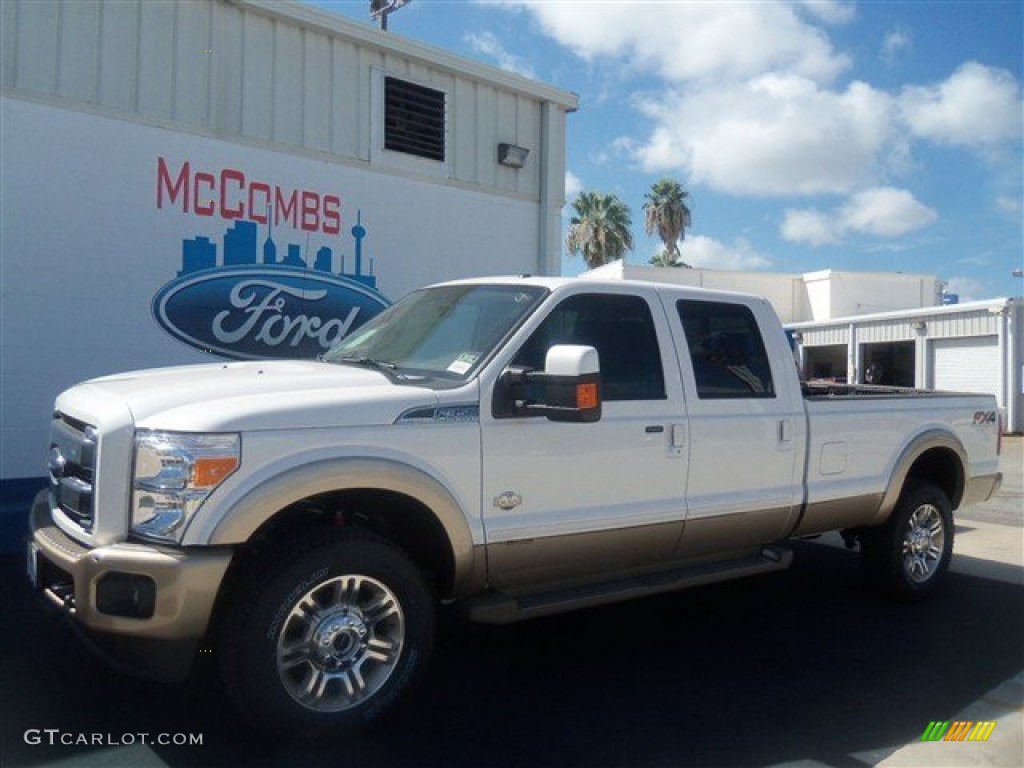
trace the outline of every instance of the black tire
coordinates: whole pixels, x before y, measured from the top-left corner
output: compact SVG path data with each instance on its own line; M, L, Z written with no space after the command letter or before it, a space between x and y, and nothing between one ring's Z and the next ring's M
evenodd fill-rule
M916 602L930 597L941 587L951 562L953 549L954 529L951 503L943 491L932 484L914 484L906 488L887 522L881 526L864 531L861 536L862 556L866 574L871 584L887 596L902 602Z
M365 725L390 710L419 678L427 664L434 642L435 604L418 568L401 549L366 532L348 530L319 532L281 546L250 572L259 574L245 584L239 584L223 618L219 652L221 671L228 693L243 714L267 735L318 737Z

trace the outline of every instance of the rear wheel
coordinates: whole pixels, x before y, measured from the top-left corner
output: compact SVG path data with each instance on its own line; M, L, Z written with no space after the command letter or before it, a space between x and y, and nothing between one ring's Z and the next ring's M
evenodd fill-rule
M223 626L222 671L230 695L242 711L263 728L292 734L319 735L367 723L390 709L423 671L431 650L434 630L434 610L431 596L416 565L399 548L368 534L347 532L302 538L293 546L283 547L254 583L244 585Z
M932 484L918 484L906 488L890 518L884 525L866 531L861 537L863 560L869 580L878 588L889 596L902 601L917 601L931 596L942 584L952 558L954 532L951 503L942 490Z

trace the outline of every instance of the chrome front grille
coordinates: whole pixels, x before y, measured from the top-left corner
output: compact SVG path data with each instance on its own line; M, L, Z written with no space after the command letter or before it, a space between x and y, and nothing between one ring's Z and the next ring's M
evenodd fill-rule
M95 428L58 411L51 425L50 453L48 462L51 508L62 512L66 517L86 531L91 531L94 523L94 484L97 450L97 436Z

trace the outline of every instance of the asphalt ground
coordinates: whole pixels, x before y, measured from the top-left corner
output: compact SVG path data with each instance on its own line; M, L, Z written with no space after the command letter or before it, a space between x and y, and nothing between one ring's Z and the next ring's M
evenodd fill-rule
M271 744L249 729L234 711L217 683L214 658L205 658L193 678L181 685L161 685L124 677L93 658L65 624L30 593L21 557L0 558L0 766L714 766L1023 765L1020 748L1024 634L1024 519L1020 493L1021 441L1017 438L1003 457L1009 477L998 499L958 515L955 566L940 597L912 607L886 602L864 589L858 555L824 541L795 543L795 564L786 572L504 627L477 626L448 617L442 622L434 659L422 688L401 711L380 725L329 745ZM929 722L965 717L998 722L988 743L920 743ZM198 737L202 744L173 742Z

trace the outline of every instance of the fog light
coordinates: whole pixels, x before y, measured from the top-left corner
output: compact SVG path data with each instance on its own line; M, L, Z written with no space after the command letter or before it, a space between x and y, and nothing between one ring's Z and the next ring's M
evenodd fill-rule
M137 574L111 572L105 574L99 579L96 589L96 607L99 612L109 615L140 619L146 619L153 616L155 609L155 598L156 590L155 583L150 577Z

